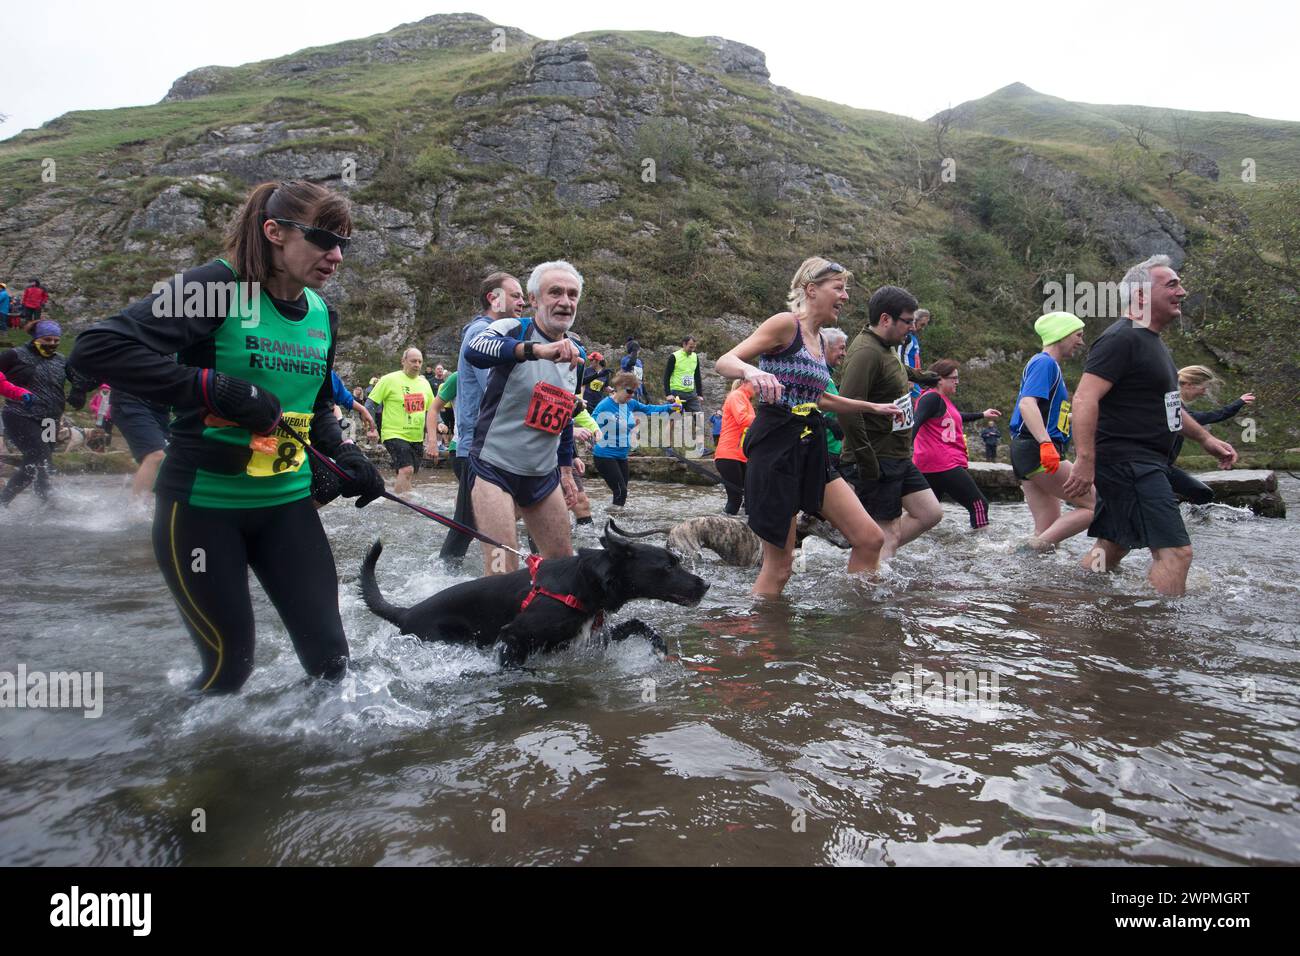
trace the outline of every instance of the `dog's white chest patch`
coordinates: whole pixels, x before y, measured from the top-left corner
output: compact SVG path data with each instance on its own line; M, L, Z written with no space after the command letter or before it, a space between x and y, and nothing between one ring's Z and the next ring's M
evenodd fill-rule
M576 638L576 642L585 645L591 638L595 617L588 617L581 626Z

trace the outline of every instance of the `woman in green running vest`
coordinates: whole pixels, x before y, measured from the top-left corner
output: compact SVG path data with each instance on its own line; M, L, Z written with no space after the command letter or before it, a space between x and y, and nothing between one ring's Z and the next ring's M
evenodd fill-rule
M340 490L362 507L384 492L382 476L353 443L344 444L333 410L332 376L339 318L317 292L335 273L350 239L351 221L349 201L331 190L306 182L263 183L253 190L230 229L225 256L155 285L151 295L81 334L69 360L75 368L143 399L172 406L176 413L169 446L157 479L153 541L156 558L203 663L194 687L202 691L237 691L252 673L255 631L247 575L251 567L283 620L304 669L313 676L336 680L344 674L349 652L338 609L337 576L331 550L310 496L313 464L299 438L333 458L351 477Z

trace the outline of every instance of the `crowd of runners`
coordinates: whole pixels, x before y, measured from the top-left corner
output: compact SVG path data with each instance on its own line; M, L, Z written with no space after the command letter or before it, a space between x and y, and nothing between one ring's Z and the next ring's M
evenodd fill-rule
M399 369L352 390L333 371L341 317L318 293L342 263L353 230L349 202L331 189L303 181L253 188L229 232L224 256L175 276L175 295L150 294L81 334L67 359L59 353L60 326L38 314L23 326L31 341L0 353L4 433L22 458L0 495L5 506L30 485L45 499L51 482L49 423L95 394L95 419L120 431L139 464L135 490L154 494L153 546L158 564L202 659L200 690L236 690L252 670L254 627L246 575L251 567L275 606L309 675L336 679L345 669L349 652L338 610L338 576L317 509L341 495L363 507L388 491L380 471L357 443L361 430L387 448L398 495L408 492L423 461L449 456L458 486L453 521L496 542L516 542L519 518L542 560L573 554L574 525L591 522L582 446L612 494L610 512L627 507L630 454L647 422L703 421L703 365L694 336L686 336L663 370L664 402L649 402L639 343L631 339L615 369L574 334L585 283L581 272L563 259L540 263L524 279L496 271L482 280L478 313L462 327L455 368L428 370L419 349L408 349ZM852 292L852 273L838 262L811 256L791 278L786 307L717 359L713 368L732 383L717 417L713 464L726 495L725 513L742 518L763 543L755 596L779 595L793 572L798 515L822 516L850 544L847 573L867 575L942 520L944 495L964 507L976 532L990 524L988 501L970 474L965 425L984 422L983 440L995 453L1002 409L963 411L957 403L961 365L948 357L923 365L919 333L931 316L906 289L886 284L868 295L866 326L852 339L837 326ZM1179 370L1161 336L1178 318L1186 292L1168 258L1155 256L1130 268L1120 283L1124 314L1092 342L1072 398L1061 364L1084 350L1084 321L1067 312L1048 313L1032 323L1043 348L1026 363L1010 415L1010 459L1034 524L1025 549L1043 552L1082 532L1095 540L1081 560L1087 572L1113 571L1134 548L1151 551L1150 583L1163 595L1183 594L1193 551L1178 503L1209 501L1209 489L1174 465L1187 437L1228 468L1237 453L1203 426L1235 415L1253 394L1213 413L1184 412L1214 381L1200 365ZM221 308L170 310L190 285L237 286L252 294L211 297ZM515 553L483 542L485 575L517 569ZM441 557L458 562L474 539L454 530L443 541Z

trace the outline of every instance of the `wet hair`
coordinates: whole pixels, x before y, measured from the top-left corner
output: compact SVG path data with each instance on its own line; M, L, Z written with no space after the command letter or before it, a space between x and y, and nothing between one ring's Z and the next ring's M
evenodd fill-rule
M871 297L868 304L869 325L878 325L882 315L887 314L896 321L906 312L915 312L919 304L915 297L905 289L896 286L886 285L876 290Z
M621 371L612 376L610 381L610 385L615 388L629 387L634 389L638 387L639 383L635 374L631 372Z
M803 261L791 280L787 301L787 305L791 312L802 313L806 304L806 285L814 282L818 284L840 278L844 279L846 286L852 279L852 272L847 270L831 272L815 280L813 277L819 275L829 266L833 265L832 261L816 255Z
M960 368L960 364L954 360L948 359L939 359L931 365L929 371L933 372L941 378L946 378L955 372Z
M226 237L226 256L242 281L267 282L274 273L273 245L263 232L263 225L269 219L287 219L322 228L341 235L350 235L352 231L351 206L346 197L326 187L313 183L295 180L283 182L264 182L253 188L231 225Z
M480 306L485 310L491 310L490 294L502 289L505 281L515 279L509 273L502 271L497 271L485 277L480 286L479 295Z

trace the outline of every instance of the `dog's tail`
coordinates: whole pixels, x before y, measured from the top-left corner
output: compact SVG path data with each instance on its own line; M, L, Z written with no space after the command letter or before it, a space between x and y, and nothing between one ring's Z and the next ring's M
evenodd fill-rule
M667 535L670 530L666 528L654 529L638 532L629 532L619 528L613 520L609 518L609 525L619 535L626 538L643 538L660 534Z
M406 610L390 603L382 595L375 576L375 566L383 548L381 539L376 541L369 550L361 566L360 584L364 602L374 614L396 625L400 628L404 627L403 620Z

